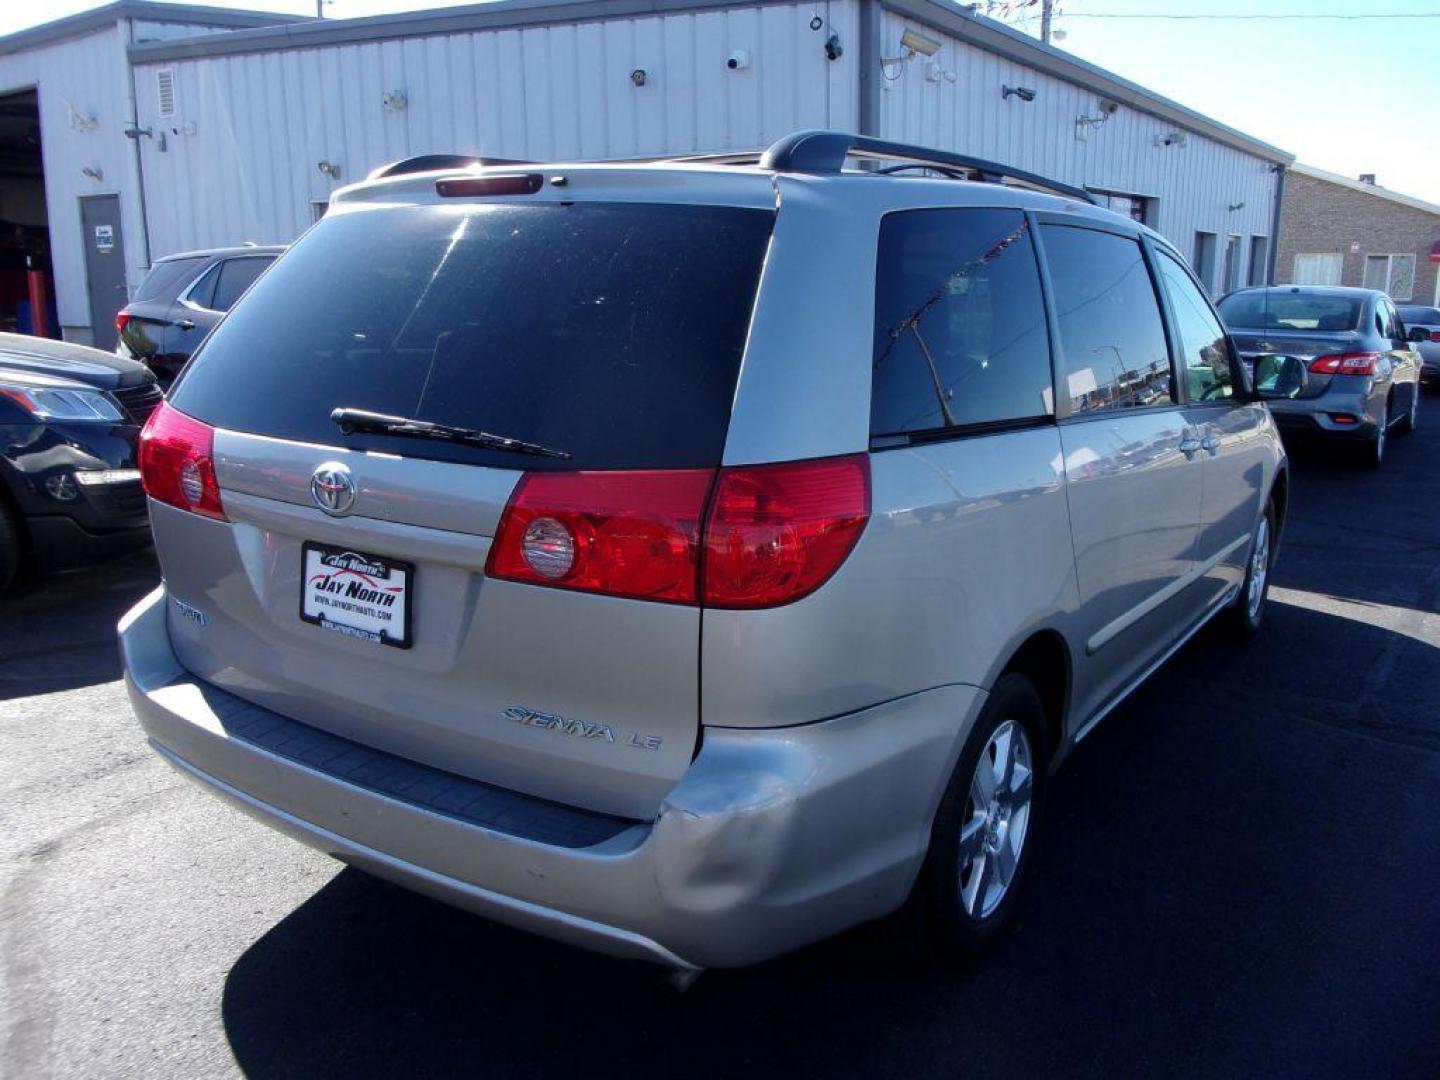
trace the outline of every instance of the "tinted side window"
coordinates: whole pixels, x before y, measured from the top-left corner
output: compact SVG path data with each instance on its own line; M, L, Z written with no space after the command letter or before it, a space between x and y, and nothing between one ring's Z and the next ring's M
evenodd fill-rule
M196 270L205 262L203 258L167 260L154 265L141 284L134 297L135 301L173 300L188 282Z
M1158 260L1161 277L1174 314L1190 402L1202 402L1229 399L1233 393L1229 348L1223 328L1197 286L1179 263L1161 250Z
M212 266L189 291L188 302L202 308L210 309L212 303L211 299L215 290L216 284L223 262Z
M1110 408L1143 407L1173 403L1168 350L1156 295L1138 242L1117 235L1067 226L1043 226L1043 240L1052 281L1069 396L1076 414Z
M878 247L871 431L878 436L1039 417L1053 412L1049 350L1037 266L1027 221L1020 211L992 209L941 209L897 212L883 218Z
M226 260L220 267L218 279L213 297L209 306L216 311L226 312L239 297L270 264L272 260L268 258L256 257L243 257Z

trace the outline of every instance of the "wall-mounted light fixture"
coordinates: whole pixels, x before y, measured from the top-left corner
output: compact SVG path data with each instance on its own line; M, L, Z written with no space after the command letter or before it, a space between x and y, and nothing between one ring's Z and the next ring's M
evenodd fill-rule
M630 73L630 80L634 86L639 87L645 86L648 80L648 73L643 69L637 68Z
M408 99L405 90L391 90L383 93L382 98L382 105L385 110L395 112L403 111L408 105Z
M726 68L731 71L744 70L749 68L751 63L751 56L749 50L739 49L730 53L726 61Z
M70 127L77 131L87 132L95 130L98 126L98 119L92 114L84 113L67 100L62 98L63 103L67 106Z
M838 33L831 33L825 42L824 49L827 60L832 61L838 60L843 54L843 45Z
M1154 144L1158 147L1185 147L1188 142L1188 138L1185 132L1171 132L1163 136L1157 136Z
M316 166L319 172L332 181L338 180L341 174L340 166L327 160L321 160Z
M94 181L99 182L103 180L103 170L98 166L85 166L81 168L82 175Z
M899 55L880 58L881 74L886 83L894 83L904 75L904 64L921 57L928 58L934 57L940 50L941 42L915 30L907 28L901 35ZM936 73L932 75L927 65L927 81L939 81L941 69L936 68Z
M1244 209L1246 205L1246 201L1241 201L1227 206L1227 211L1231 213Z
M1101 127L1119 111L1119 103L1109 99L1101 99L1098 104L1097 113L1093 116L1082 114L1077 116L1075 136L1078 141L1085 141L1088 137L1089 129Z
M1019 97L1021 101L1029 103L1034 101L1036 96L1036 90L1027 87L1002 85L1002 100L1007 100L1013 96Z
M901 48L913 55L917 54L929 57L933 56L940 50L941 42L915 30L907 28L902 34L901 41Z
M155 134L151 127L140 128L137 124L131 123L122 131L125 137L133 140L137 140L141 137L154 138Z

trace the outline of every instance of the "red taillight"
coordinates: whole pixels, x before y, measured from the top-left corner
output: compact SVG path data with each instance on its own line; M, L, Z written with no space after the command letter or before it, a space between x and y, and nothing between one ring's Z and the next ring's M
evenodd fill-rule
M538 472L525 474L513 493L493 542L485 572L492 577L619 596L687 603L695 602L699 560L701 524L713 474L710 469L612 472Z
M214 428L179 412L163 400L146 423L140 436L139 463L144 490L151 498L175 507L219 520L226 520L215 472L213 453Z
M1375 365L1381 355L1373 352L1356 352L1354 353L1332 354L1315 358L1309 365L1310 372L1320 374L1361 375L1368 376L1373 374Z
M707 520L705 536L704 601L708 607L751 608L773 606L798 599L817 589L839 568L858 540L869 514L868 458L864 454L843 458L722 470Z
M496 532L485 572L495 578L624 597L732 608L763 608L796 600L815 590L839 568L861 534L869 513L868 457L861 456L741 468L620 472L528 472L516 487Z
M443 197L491 196L532 194L539 191L543 185L543 177L539 174L509 174L503 175L456 178L437 180L435 186L438 194Z
M1440 343L1440 331L1430 331L1430 341Z
M121 310L115 315L115 326L118 333L123 333L131 319L131 315L127 311Z

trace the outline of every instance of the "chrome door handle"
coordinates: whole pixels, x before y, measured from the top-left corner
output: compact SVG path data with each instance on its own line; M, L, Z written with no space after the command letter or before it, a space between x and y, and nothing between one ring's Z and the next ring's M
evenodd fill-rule
M195 324L193 320L187 319L183 319L175 322L173 325L183 330L189 330L194 328Z
M1194 454L1200 450L1203 444L1201 439L1196 435L1192 433L1186 433L1182 437L1179 443L1179 450L1189 458L1193 458Z
M1217 455L1221 445L1221 440L1219 436L1214 434L1209 434L1200 440L1200 447L1207 451L1213 456Z

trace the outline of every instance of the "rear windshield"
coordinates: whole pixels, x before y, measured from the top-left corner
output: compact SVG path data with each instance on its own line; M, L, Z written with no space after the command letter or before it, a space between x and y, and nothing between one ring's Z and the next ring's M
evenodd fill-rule
M1427 325L1440 324L1440 309L1432 307L1412 306L1399 306L1398 311L1402 320L1407 324L1422 324Z
M1341 331L1354 330L1359 324L1363 301L1357 298L1286 292L1235 293L1221 300L1217 307L1229 327L1237 329L1259 329Z
M771 211L718 207L606 203L389 207L328 216L267 273L207 340L170 396L176 408L215 426L276 437L433 459L516 468L672 468L712 466L720 460L756 288L774 217ZM570 460L523 456L449 443L367 434L342 437L328 415L341 405L478 429L570 452Z
M173 300L206 261L203 257L167 260L155 264L140 285L134 297L135 301Z

